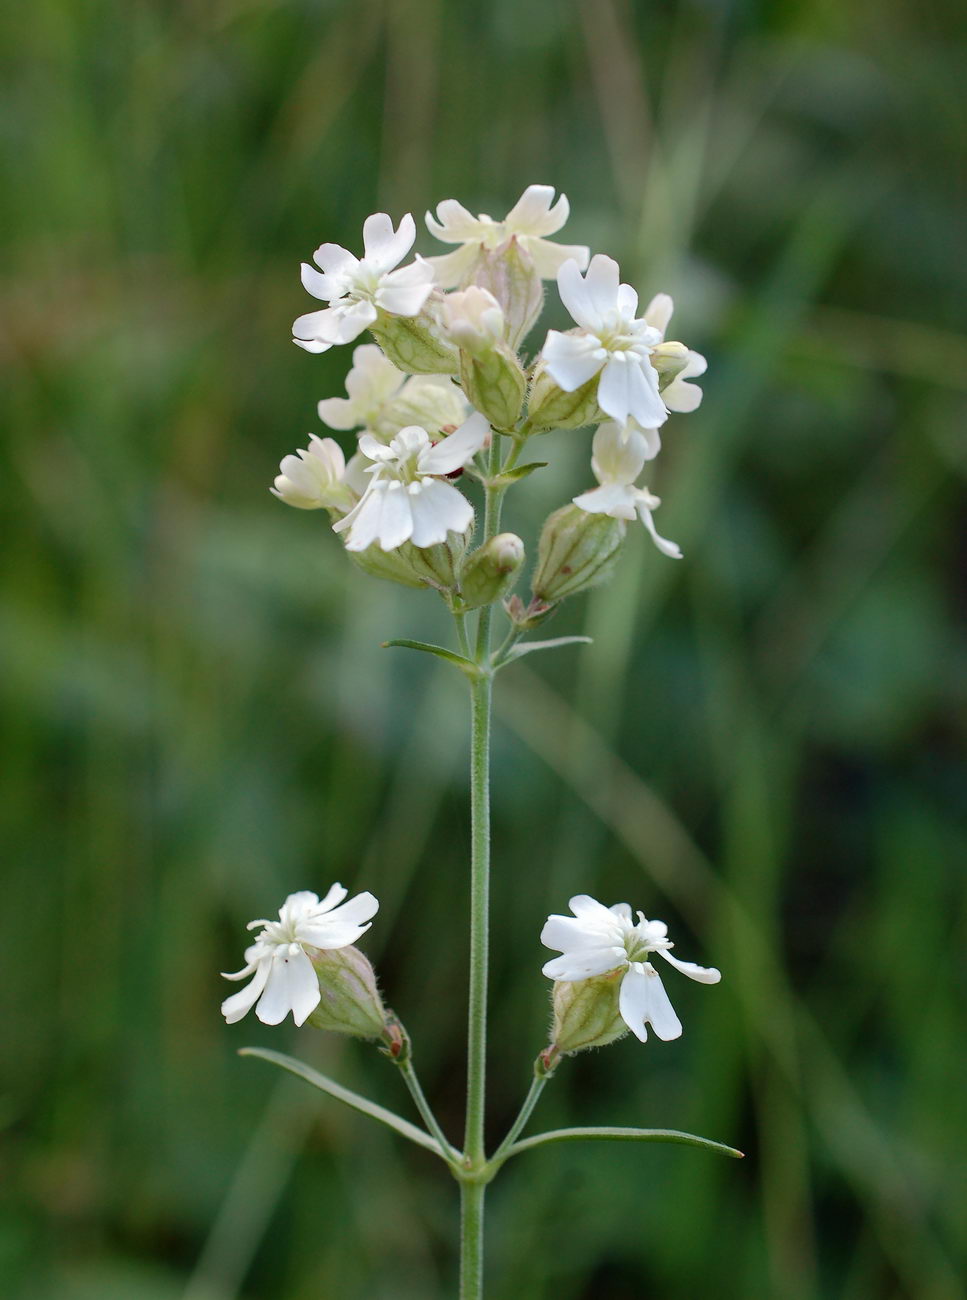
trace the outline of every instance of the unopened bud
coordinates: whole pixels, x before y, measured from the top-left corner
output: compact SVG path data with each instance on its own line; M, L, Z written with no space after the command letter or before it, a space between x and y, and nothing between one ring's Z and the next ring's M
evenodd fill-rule
M440 307L442 320L449 338L460 348L475 356L487 353L504 340L504 315L499 303L489 291L472 284L466 289L445 295Z
M532 584L533 595L542 603L552 604L586 589L606 579L610 574L625 535L625 522L605 514L590 514L571 504L556 511L547 519L540 538L537 569Z
M687 366L689 357L689 350L681 342L664 342L655 347L650 358L651 365L659 375L659 391L663 391Z
M383 551L376 542L361 552L347 552L360 569L374 577L392 581L411 587L431 587L444 593L453 591L457 585L457 573L473 531L469 528L465 534L449 531L446 542L423 548L417 547L408 542L390 551Z
M538 362L532 382L528 403L528 422L535 431L582 427L606 419L597 402L598 380L597 374L573 392L564 391L555 381L542 362Z
M540 315L544 298L543 284L529 253L522 248L515 236L493 249L483 249L474 268L473 280L475 284L489 291L500 305L504 315L506 340L511 350L515 352Z
M376 321L370 326L370 331L390 361L399 369L410 374L456 374L459 368L458 352L445 337L439 314L439 298L435 295L429 299L420 313L413 317L399 316L380 311Z
M362 952L353 946L330 950L310 950L310 959L317 975L321 997L317 1006L308 1019L308 1023L317 1028L369 1039L382 1037L387 1023L387 1013L379 993L372 965Z
M555 982L552 992L553 1019L551 1031L551 1043L547 1053L546 1066L551 1064L550 1056L558 1053L569 1054L606 1045L624 1036L629 1031L619 1012L619 993L624 971L619 969L607 974L583 980Z
M469 556L460 575L460 592L466 607L471 609L490 604L503 596L511 585L524 560L525 553L523 541L513 533L504 533L496 536Z

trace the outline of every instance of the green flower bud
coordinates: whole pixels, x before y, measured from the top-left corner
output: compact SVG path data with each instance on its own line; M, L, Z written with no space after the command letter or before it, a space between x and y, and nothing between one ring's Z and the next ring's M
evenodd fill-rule
M383 1037L389 1018L379 993L373 968L363 953L353 946L329 950L307 949L318 979L321 1000L306 1022L317 1028L369 1039Z
M486 416L495 429L506 432L513 430L517 425L523 406L527 385L523 370L515 354L504 344L499 344L478 357L462 350L460 358L460 383L472 406Z
M442 592L451 592L457 588L457 574L471 536L471 529L463 534L449 531L446 542L421 549L408 542L391 551L383 551L376 542L361 552L347 552L358 567L372 576L396 582L409 587L431 587Z
M523 540L511 533L503 533L494 537L485 545L476 550L467 558L460 575L460 592L466 607L471 609L490 604L503 596L511 585L524 560L525 554Z
M652 367L657 371L659 378L659 391L664 391L688 365L689 351L681 342L663 342L653 349L650 359Z
M537 570L532 583L533 594L542 604L552 604L605 580L610 574L625 535L625 521L603 514L590 514L571 504L556 511L546 521L540 538Z
M563 428L575 428L601 422L607 418L597 403L598 378L597 374L572 393L561 389L540 360L533 376L528 403L528 422L535 431Z
M545 1064L550 1065L552 1057L558 1053L569 1054L606 1045L623 1037L629 1031L619 1012L619 992L624 971L619 969L607 974L583 980L555 982L552 992L553 1017L550 1043Z
M473 272L473 283L489 291L502 308L505 320L505 336L510 349L515 352L540 315L544 299L543 284L532 259L514 236L494 249L482 249Z
M444 336L439 317L439 302L432 296L418 315L414 317L395 316L381 311L377 319L370 327L370 331L390 361L399 369L410 374L456 374L459 368L459 359L457 351Z

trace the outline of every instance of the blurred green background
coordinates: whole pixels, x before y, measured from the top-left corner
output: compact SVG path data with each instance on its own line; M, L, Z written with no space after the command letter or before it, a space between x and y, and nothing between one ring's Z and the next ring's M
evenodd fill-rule
M627 901L673 926L682 955L722 967L722 985L671 989L687 1031L676 1044L626 1042L564 1065L534 1123L618 1123L688 1128L744 1147L743 1165L678 1148L553 1147L514 1161L490 1193L489 1293L494 1299L748 1297L947 1300L962 1294L966 1107L963 1005L962 641L954 639L967 337L963 331L964 27L951 2L472 0L39 0L4 11L4 488L9 523L2 608L4 898L0 1119L0 1290L18 1300L421 1299L451 1294L456 1191L433 1160L235 1050L248 1042L289 1049L408 1114L401 1083L378 1053L312 1033L220 1021L221 970L238 968L246 920L271 912L293 888L371 888L383 906L365 946L414 1038L425 1086L454 1137L462 1114L467 889L466 704L459 676L380 640L449 635L435 597L378 583L350 569L322 517L284 509L266 492L281 456L306 442L318 398L341 393L351 350L310 357L290 345L289 324L307 305L297 266L323 239L355 247L369 211L421 212L448 196L500 217L533 180L558 185L573 204L566 237L614 255L645 297L662 288L677 298L676 334L710 357L701 412L672 420L649 483L665 500L657 523L687 554L677 565L634 535L615 581L557 616L552 634L590 632L595 645L523 663L502 675L498 689L491 1124L496 1137L516 1110L546 1026L540 923L576 889ZM532 543L542 516L588 484L586 432L546 438L550 468L511 496L505 522Z

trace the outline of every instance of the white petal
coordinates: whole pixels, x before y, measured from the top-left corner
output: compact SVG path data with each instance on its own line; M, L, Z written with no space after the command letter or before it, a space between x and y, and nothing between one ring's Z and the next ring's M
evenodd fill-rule
M460 285L470 275L479 255L480 247L478 243L466 243L449 254L423 259L426 264L430 266L434 274L435 283L441 288L451 288Z
M394 550L410 538L413 530L413 520L408 493L402 484L394 481L389 483L384 491L378 494L381 499L381 513L378 525L377 537L381 548L384 552Z
M568 906L576 916L584 918L594 918L604 924L613 924L613 915L610 909L590 896L586 895L579 895L570 897Z
M248 985L223 1001L220 1009L228 1024L235 1023L244 1017L261 995L268 979L271 968L271 959L267 958L258 965L254 978Z
M325 326L330 341L343 344L353 341L377 318L377 309L368 301L341 300L340 304L330 309L332 316Z
M658 534L654 523L651 510L642 499L643 494L639 493L638 502L638 513L653 541L660 551L671 558L682 559L682 553L678 545L672 541L665 539ZM649 500L655 500L646 493L643 495Z
M385 490L382 485L372 484L351 512L333 525L333 531L340 532L347 531L345 546L348 551L363 551L376 542L379 536Z
M599 925L596 921L559 915L550 915L541 930L540 941L543 945L561 952L576 952L604 946L613 946L617 942L618 932L612 927Z
M594 436L592 447L592 468L600 484L632 485L643 469L647 456L647 446L644 438L635 430L608 421L599 426Z
M570 952L546 962L541 971L546 977L557 980L568 981L580 980L607 973L620 968L627 963L627 955L623 946L613 945L574 953Z
M662 399L669 410L679 413L689 413L697 409L701 403L703 395L702 389L697 385L686 381L704 374L707 368L707 362L701 354L689 350L687 365L667 387L662 395Z
M369 891L363 891L331 912L331 919L355 925L360 925L369 921L377 912L379 908L379 903L375 896Z
M506 217L504 223L509 233L541 237L553 234L565 224L569 215L569 204L566 196L562 194L555 205L551 207L555 191L553 186L535 185L528 186Z
M567 392L575 391L590 380L605 365L597 338L588 335L566 334L551 330L548 334L542 351L545 367L560 388Z
M262 1023L272 1025L279 1024L291 1010L295 1024L300 1027L318 1004L321 997L317 976L310 960L304 951L298 950L295 954L277 955L273 958L266 987L256 1009L256 1015Z
M338 881L332 885L327 893L317 905L317 911L322 912L327 912L338 905L346 898L348 891Z
M330 349L334 344L316 339L309 340L298 338L293 338L292 342L309 353L317 354L322 353Z
M721 981L721 972L715 968L706 968L691 962L686 962L674 957L667 950L659 949L657 953L676 969L694 981L707 984L715 984Z
M329 242L318 247L313 254L313 259L326 275L335 277L348 275L358 268L359 262L355 256L343 247Z
M596 313L603 316L618 306L620 274L619 266L615 260L603 254L599 254L591 259L585 279L586 289Z
M595 332L603 326L602 314L595 305L595 300L585 280L582 276L577 261L568 260L560 267L557 278L559 294L564 305L577 323L591 332ZM600 255L591 260L592 269L599 260ZM609 306L614 307L613 301ZM592 274L589 268L588 275Z
M428 210L425 217L428 230L433 236L442 242L451 243L464 243L481 240L482 234L481 223L464 207L458 201L451 199L438 203L436 219Z
M312 295L325 301L342 296L345 292L346 284L344 277L330 276L320 272L307 263L301 263L301 281L304 288Z
M532 259L536 272L541 279L554 279L565 262L573 260L582 271L587 267L590 254L588 246L564 245L525 236L520 238L521 245Z
M660 293L653 297L645 311L643 318L649 325L659 330L664 338L673 313L674 304L672 299L668 294Z
M449 531L463 533L473 522L473 507L456 487L439 479L430 479L419 486L419 491L407 493L413 521L412 541L416 547L427 547L445 542Z
M573 503L586 512L593 514L605 514L617 519L632 520L636 517L636 509L637 501L636 490L625 485L613 483L591 490L572 499Z
M638 304L638 293L632 286L623 283L618 286L616 297L616 303L619 313L627 320L634 320Z
M393 396L405 381L405 374L392 363L376 344L364 344L354 348L352 368L346 378L346 390L350 397L356 401L374 405Z
M376 294L376 301L383 310L395 315L410 317L417 315L423 307L434 286L434 270L421 259L413 263L383 276Z
M651 428L660 426L667 418L667 412L657 389L657 374L647 361L643 361L628 352L611 355L604 368L598 390L598 404L614 420L623 425L632 417L643 427Z
M356 404L348 399L336 397L320 400L317 406L317 410L320 420L329 427L338 430L348 430L358 426L363 421L358 417Z
M429 475L447 474L466 466L483 446L490 431L490 426L485 416L475 411L457 430L434 445L421 452L418 458L418 468L421 473Z
M394 231L392 219L386 213L378 213L367 217L363 229L365 259L376 271L387 272L397 266L409 251L415 241L416 229L412 214L407 214L401 219L398 230Z
M668 998L658 973L647 963L633 963L624 976L619 995L619 1010L622 1018L635 1035L643 1042L647 1040L646 1024L650 1023L658 1037L666 1042L681 1036L682 1026Z
M299 316L292 325L294 341L304 346L308 343L321 343L325 346L318 350L326 350L339 340L334 337L337 326L336 309L331 307Z

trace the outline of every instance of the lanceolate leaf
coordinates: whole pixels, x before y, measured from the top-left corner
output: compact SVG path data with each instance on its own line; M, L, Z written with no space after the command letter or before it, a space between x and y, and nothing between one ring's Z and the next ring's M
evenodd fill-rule
M432 654L453 664L468 676L474 678L480 676L480 671L477 665L471 660L451 650L429 643L408 639L394 639L382 643L383 648L396 647L408 648Z
M499 662L503 664L509 663L530 653L537 651L548 650L575 644L592 644L592 638L585 636L566 636L547 640L522 643L511 647Z
M248 1047L240 1049L239 1055L263 1059L302 1078L313 1086L354 1109L379 1121L415 1143L446 1159L435 1140L425 1131L385 1108L336 1083L295 1058L267 1049Z
M742 1152L723 1144L696 1135L673 1130L628 1128L622 1127L576 1127L545 1132L521 1140L513 1144L506 1153L508 1158L525 1150L547 1143L590 1140L655 1142L679 1144L694 1146L734 1158L744 1158Z

